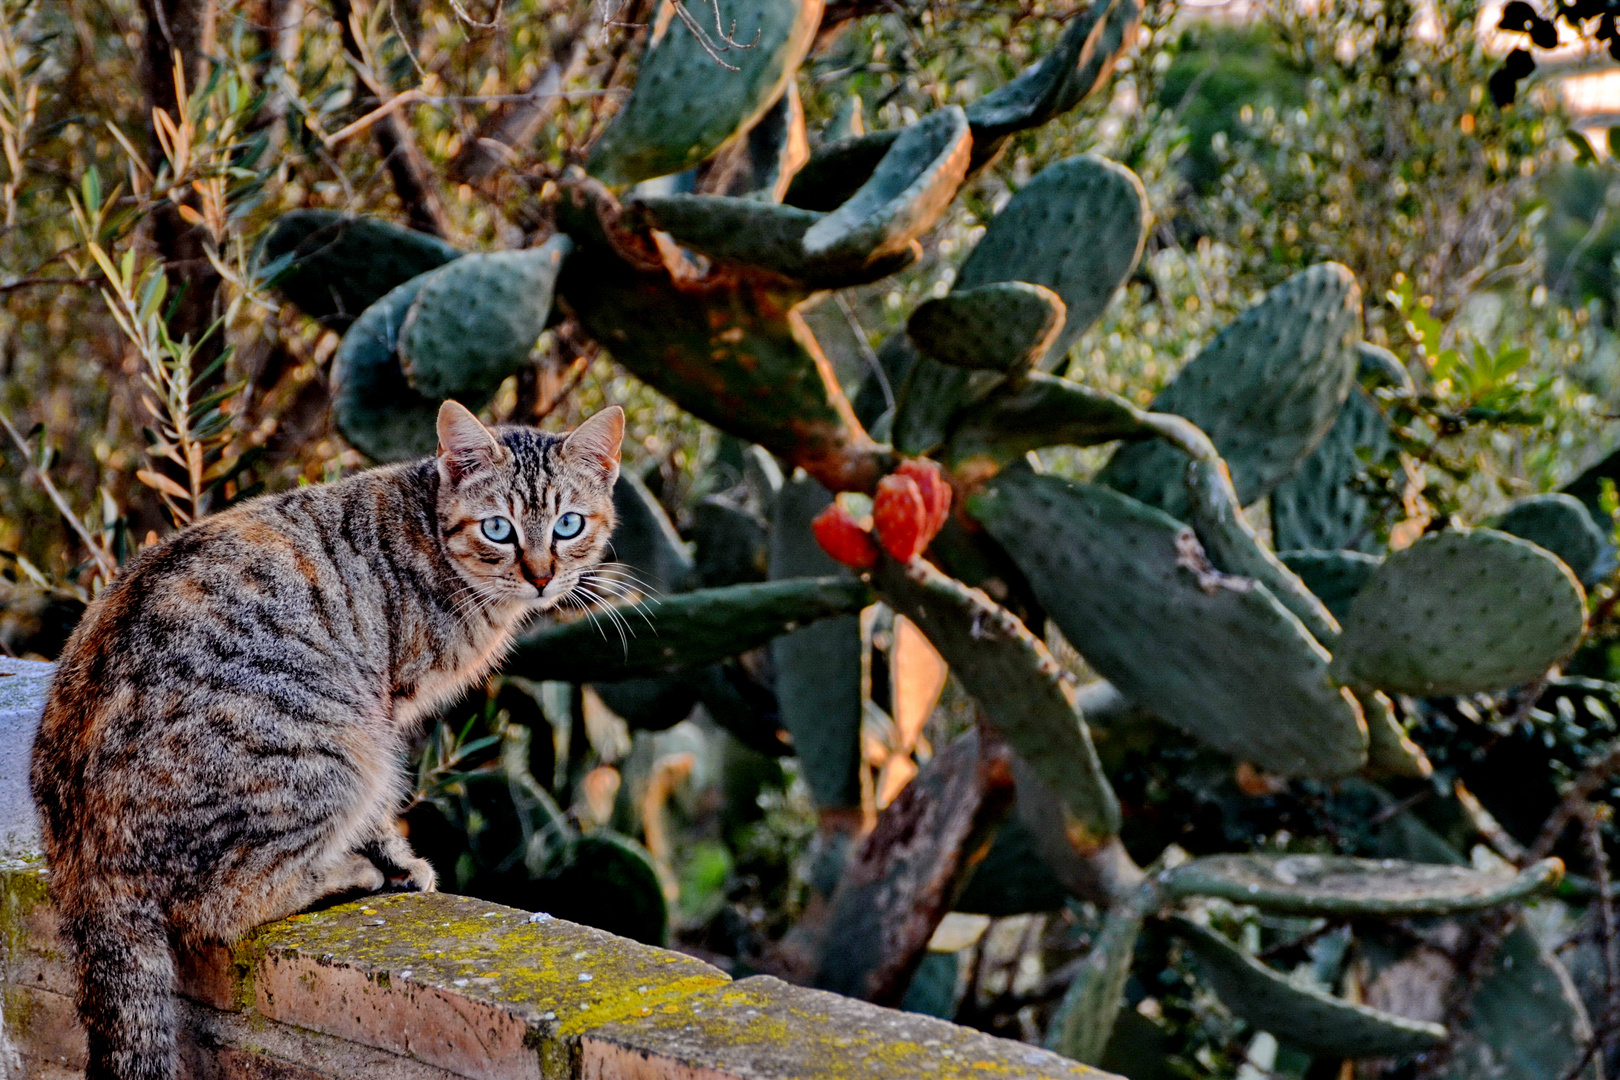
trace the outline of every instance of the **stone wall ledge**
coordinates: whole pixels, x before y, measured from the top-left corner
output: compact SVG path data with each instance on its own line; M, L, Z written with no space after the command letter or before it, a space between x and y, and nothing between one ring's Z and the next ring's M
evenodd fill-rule
M235 948L213 947L181 957L185 1075L194 1080L442 1080L889 1080L1017 1077L1044 1080L1108 1077L1046 1051L923 1016L899 1012L758 976L736 980L697 959L554 918L447 894L390 894L301 915L262 928ZM22 1057L24 1076L56 1080L83 1076L85 1042L72 1008L72 986L38 860L0 861L0 993L6 1029Z

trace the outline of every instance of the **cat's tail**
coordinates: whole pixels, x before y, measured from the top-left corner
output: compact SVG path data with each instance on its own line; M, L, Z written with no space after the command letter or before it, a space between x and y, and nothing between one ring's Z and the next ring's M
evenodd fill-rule
M86 1080L174 1080L178 1070L177 1022L175 1008L175 963L163 914L156 902L116 894L102 897L91 910L77 912L63 920L63 930L74 946L80 986L79 1013L88 1033L89 1061L85 1074Z

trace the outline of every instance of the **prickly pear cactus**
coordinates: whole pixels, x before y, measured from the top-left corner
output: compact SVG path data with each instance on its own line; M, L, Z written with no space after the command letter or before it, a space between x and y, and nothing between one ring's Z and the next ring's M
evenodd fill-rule
M705 160L732 139L752 128L783 92L808 49L821 16L821 0L725 0L713 5L694 5L690 9L698 30L692 29L667 0L658 8L651 44L630 99L593 147L588 165L590 173L611 185L622 185L682 171Z
M1361 340L1360 287L1345 267L1326 262L1295 275L1217 334L1149 407L1067 377L1070 353L1137 268L1149 220L1142 183L1124 166L1088 154L1043 168L992 218L946 294L923 303L876 349L877 366L852 403L804 313L825 291L875 282L911 266L966 179L993 160L1009 136L1074 107L1137 36L1138 0L1098 0L1071 19L1050 55L977 101L937 109L898 129L866 133L857 100L810 154L794 79L821 16L820 0L723 0L688 7L700 33L664 3L631 96L590 151L589 170L547 187L554 236L527 250L471 254L389 224L311 210L286 215L261 242L260 265L293 304L344 335L330 370L334 422L347 441L377 461L431 453L440 399L484 405L556 318L565 318L673 404L720 429L730 479L669 514L627 469L616 492L618 571L642 593L593 619L542 623L524 635L505 670L547 684L586 684L635 728L670 728L695 707L761 755L796 754L822 829L811 887L848 921L905 932L862 934L871 956L836 957L837 937L811 945L805 972L883 972L883 994L896 995L951 899L1000 914L1081 898L1104 910L1101 938L1060 1006L1051 1045L1092 1062L1108 1047L1144 925L1169 926L1235 1014L1292 1044L1347 1057L1412 1055L1435 1047L1448 1032L1337 998L1322 985L1275 971L1185 913L1228 901L1284 918L1443 918L1530 899L1557 881L1555 861L1511 875L1321 855L1204 857L1164 873L1135 864L1120 833L1129 821L1107 773L1132 738L1192 739L1204 756L1257 767L1264 785L1299 777L1371 788L1354 774L1423 782L1433 768L1401 724L1413 695L1496 693L1535 681L1582 639L1587 582L1613 563L1608 541L1585 508L1562 495L1523 501L1490 529L1444 531L1383 554L1363 475L1395 451L1381 405L1414 390L1398 358ZM903 616L923 634L975 704L978 731L885 813L846 872L847 831L877 808L861 740L888 718L872 690L878 631ZM527 874L588 916L590 894L628 881L651 937L665 933L656 872L640 848L567 829L568 852ZM1120 443L1093 483L1040 474L1029 451ZM1536 955L1536 985L1496 979L1498 1014L1557 982L1558 960ZM927 860L880 848L910 820L955 823L927 833ZM972 779L986 812L966 822L929 805ZM1056 659L1058 634L1103 681L1079 685ZM1273 545L1243 510L1269 494ZM1570 1031L1581 1014L1560 998L1554 1010ZM1017 815L994 837L1014 786Z
M923 303L911 316L906 333L924 355L949 365L971 369L988 368L1008 374L1028 370L1049 352L1063 326L1067 311L1061 298L1049 288L1023 282L1000 282L956 292Z
M1568 566L1584 586L1591 587L1614 566L1613 545L1584 506L1575 497L1562 493L1547 493L1518 500L1490 524L1493 528L1529 541L1553 553Z
M1021 282L1050 288L1063 304L1063 324L1035 366L1049 371L1065 360L1069 347L1101 314L1112 296L1137 265L1146 233L1147 215L1141 182L1121 165L1084 154L1049 166L1029 182L994 219L958 274L952 291L959 293L998 283ZM945 440L952 420L975 388L983 386L958 358L955 368L912 352L902 363L902 389L893 427L893 443L904 453L930 452ZM989 354L976 366L1006 371L1012 361Z
M461 394L489 395L528 358L551 313L553 289L562 264L573 243L565 236L555 237L537 249L468 255L427 275L401 326L398 348L407 380L423 395L440 399Z
M1333 675L1344 682L1393 692L1426 695L1463 694L1506 689L1538 678L1573 649L1585 631L1585 595L1570 569L1549 552L1526 541L1489 529L1449 530L1424 536L1410 547L1388 556L1351 602L1333 663Z
M324 209L294 210L280 217L261 239L256 256L262 276L307 315L338 331L344 331L370 306L400 284L462 256L461 250L435 237L375 219L359 217Z
M1367 733L1353 698L1327 678L1330 656L1264 586L1250 579L1224 575L1210 565L1191 530L1166 515L1107 488L1008 471L969 502L972 512L1026 572L1036 593L1066 637L1099 673L1169 722L1230 753L1279 773L1331 777L1352 773L1365 762Z
M1293 473L1335 423L1355 376L1360 325L1360 290L1349 270L1337 264L1321 264L1294 276L1218 334L1153 402L1152 409L1186 416L1210 436L1231 470L1238 495L1244 506L1256 501ZM1185 513L1186 497L1180 461L1172 449L1152 443L1122 448L1100 474L1097 480L1175 516Z
M331 378L333 418L346 439L376 461L403 460L431 453L436 445L435 425L439 402L418 392L407 380L398 353L399 332L426 279L426 274L408 280L368 307L347 331L332 362ZM488 395L475 393L458 397L466 406L480 408Z

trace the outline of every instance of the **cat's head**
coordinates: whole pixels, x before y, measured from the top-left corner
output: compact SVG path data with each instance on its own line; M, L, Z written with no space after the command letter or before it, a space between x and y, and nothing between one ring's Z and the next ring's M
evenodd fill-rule
M615 526L613 491L618 472L625 414L617 405L601 410L564 436L521 427L487 428L461 404L446 400L438 413L438 516L445 552L482 601L490 605L542 609L553 607L583 581L586 573L601 560Z

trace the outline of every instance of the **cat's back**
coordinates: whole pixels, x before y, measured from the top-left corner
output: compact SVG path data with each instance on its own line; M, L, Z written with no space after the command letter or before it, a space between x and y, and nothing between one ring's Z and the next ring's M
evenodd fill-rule
M386 636L386 583L378 578L376 549L389 529L403 527L409 501L400 490L410 480L397 469L373 470L347 479L250 500L190 526L139 553L125 565L106 591L89 606L60 657L36 745L36 771L52 762L76 762L179 716L229 711L240 700L265 694L289 708L365 707L365 698L383 677L376 644Z

